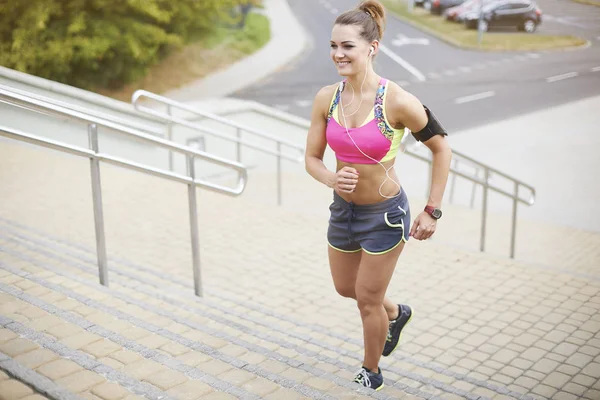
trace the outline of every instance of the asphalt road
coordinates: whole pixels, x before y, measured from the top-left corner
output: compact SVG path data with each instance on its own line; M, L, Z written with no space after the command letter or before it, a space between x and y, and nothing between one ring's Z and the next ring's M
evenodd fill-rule
M600 7L579 4L566 0L538 0L544 19L537 34L554 33L579 35L590 41L585 49L564 51L519 53L513 52L494 53L463 50L447 44L389 15L386 33L382 43L387 50L380 53L375 62L376 71L381 75L398 83L432 109L450 132L454 132L584 98L600 94ZM254 100L308 119L314 96L321 87L341 80L329 56L329 39L335 16L356 5L356 0L290 0L290 5L310 36L312 44L298 59L283 70L265 80L236 93L235 97Z

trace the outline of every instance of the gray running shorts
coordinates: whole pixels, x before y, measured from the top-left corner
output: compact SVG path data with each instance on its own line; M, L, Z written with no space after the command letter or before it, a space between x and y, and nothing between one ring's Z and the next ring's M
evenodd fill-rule
M399 196L373 204L359 205L346 201L335 192L333 202L330 206L331 213L327 236L329 245L336 250L344 252L357 252L363 250L369 254L383 254L392 250L402 242L407 242L410 229L410 211L407 197L403 189Z

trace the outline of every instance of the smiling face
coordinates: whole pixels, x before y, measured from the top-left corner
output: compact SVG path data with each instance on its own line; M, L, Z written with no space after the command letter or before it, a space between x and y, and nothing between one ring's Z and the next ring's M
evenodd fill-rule
M365 70L369 57L369 52L372 46L376 46L376 43L371 44L361 37L361 27L356 25L343 25L337 24L333 27L330 45L331 47L330 55L338 71L341 76L351 76Z

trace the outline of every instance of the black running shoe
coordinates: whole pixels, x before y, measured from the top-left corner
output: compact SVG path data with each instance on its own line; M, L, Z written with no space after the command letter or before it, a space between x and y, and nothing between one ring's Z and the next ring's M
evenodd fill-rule
M374 373L363 366L356 376L354 382L358 383L365 387L373 389L377 391L381 390L384 386L383 377L380 368L378 369L378 373Z
M403 305L399 304L399 314L397 318L389 322L389 327L386 342L383 351L382 356L388 356L395 351L400 341L401 335L404 328L410 321L412 317L413 313L411 308L407 305Z

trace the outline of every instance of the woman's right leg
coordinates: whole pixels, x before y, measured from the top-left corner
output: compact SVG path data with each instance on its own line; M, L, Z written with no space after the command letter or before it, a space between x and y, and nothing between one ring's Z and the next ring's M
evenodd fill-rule
M351 298L356 300L355 286L359 267L363 251L351 252L345 252L339 251L328 246L329 259L331 272L336 291L343 297ZM388 315L390 321L396 319L398 315L398 305L392 302L389 298L385 297L383 303L385 309Z

